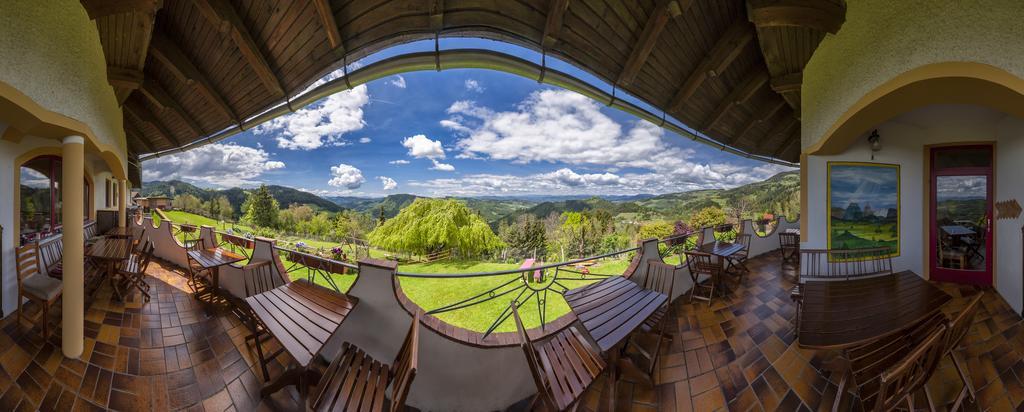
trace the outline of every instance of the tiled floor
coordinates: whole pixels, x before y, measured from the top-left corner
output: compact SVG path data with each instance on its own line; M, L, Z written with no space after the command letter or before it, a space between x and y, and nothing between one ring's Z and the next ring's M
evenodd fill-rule
M675 324L670 326L674 339L664 353L654 387L623 381L619 382L617 409L638 411L710 411L714 410L767 411L830 410L838 387L822 367L822 362L838 354L800 349L796 342L792 325L795 309L788 296L793 284L789 275L782 276L777 256L766 256L752 260L749 265L753 273L726 300L718 300L709 308L706 302L689 304L684 296L674 304ZM968 405L967 410L1024 411L1024 323L995 292L986 289L986 297L965 342L964 354L978 394L978 404ZM938 405L949 405L963 386L950 361L945 358L928 385ZM950 284L939 284L941 288L955 298L942 309L948 316L957 313L978 289ZM601 394L605 382L598 382L586 395L583 409L606 410ZM862 410L854 396L847 395L844 409Z
M61 356L59 328L46 342L26 322L19 326L11 315L0 323L0 410L81 410L106 408L120 410L252 410L294 405L294 390L283 391L261 404L258 392L262 383L253 353L244 343L245 328L231 315L212 316L190 296L180 273L154 263L150 269L153 300L143 304L136 292L123 304L112 299L110 289L104 285L87 304L85 352L79 361ZM781 274L776 256L754 259L749 265L753 272L727 300L718 300L712 305L687 303L685 297L674 304L673 341L666 350L654 387L620 381L618 409L643 411L766 410L826 410L831 404L837 389L820 365L834 353L804 351L795 344L791 322L795 310L787 295L792 282ZM980 400L969 408L998 411L1024 409L1024 324L994 292L986 291L987 296L967 339L966 357ZM939 401L948 402L961 387L951 364L946 360L929 383ZM974 288L940 285L955 298L944 310L955 314L967 301L961 297L976 293ZM585 397L582 409L601 410L601 381ZM281 362L271 368L272 377L282 372ZM851 395L845 407L859 409ZM50 313L55 320L59 317L59 307Z

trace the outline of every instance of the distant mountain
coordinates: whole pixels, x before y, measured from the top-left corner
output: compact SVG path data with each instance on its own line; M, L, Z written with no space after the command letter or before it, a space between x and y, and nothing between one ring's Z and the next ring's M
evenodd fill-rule
M408 194L395 194L382 198L346 197L329 197L328 199L343 207L372 214L376 218L382 211L385 218L391 218L397 215L401 209L410 204L419 196ZM495 197L479 198L460 198L455 198L464 201L470 209L477 211L485 220L490 221L518 210L530 207L535 203L522 200Z
M145 197L161 195L172 197L176 195L189 194L195 196L205 202L217 196L226 196L234 207L237 214L241 214L241 207L245 200L248 190L239 188L223 189L204 189L188 183L176 180L164 181L144 182L140 194ZM292 204L302 204L330 212L337 212L345 209L336 203L313 194L284 186L268 185L267 188L283 209Z
M565 212L582 212L582 211L603 209L614 215L622 213L634 213L640 211L635 202L614 202L602 197L592 196L581 200L567 200L542 202L531 207L516 211L491 221L492 227L497 227L501 222L511 223L523 215L532 215L538 218L543 219L553 213L558 214Z
M754 213L771 212L779 214L796 215L799 211L799 200L800 184L798 171L791 171L777 174L766 180L729 189L711 189L661 195L637 202L638 206L654 211L664 216L686 216L708 206L716 206L724 208L735 207L744 203L747 210Z

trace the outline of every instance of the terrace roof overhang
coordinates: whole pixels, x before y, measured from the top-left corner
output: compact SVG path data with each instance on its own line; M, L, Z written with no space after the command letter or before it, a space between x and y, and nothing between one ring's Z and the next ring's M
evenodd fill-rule
M469 0L436 0L261 2L136 0L121 2L81 0L84 7L96 23L108 65L108 79L124 111L130 157L144 159L217 140L357 84L399 72L469 67L500 70L574 90L713 146L745 156L783 164L796 163L800 152L799 106L802 69L826 34L837 32L845 19L845 0L761 0L699 1L691 0L623 1L515 0L482 3ZM612 92L536 63L487 50L450 50L408 54L377 62L305 93L310 84L334 70L389 47L414 41L467 36L493 39L525 47L576 66L612 86ZM649 110L616 97L625 93L655 110Z

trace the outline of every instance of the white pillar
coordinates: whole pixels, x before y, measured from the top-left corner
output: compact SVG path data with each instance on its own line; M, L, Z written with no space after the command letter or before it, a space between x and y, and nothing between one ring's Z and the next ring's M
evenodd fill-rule
M119 227L126 227L127 220L126 213L127 204L128 198L128 187L127 180L119 180L118 201L118 223Z
M83 202L84 192L83 184L84 178L84 138L80 136L69 136L64 138L62 152L62 201L63 247L62 347L63 356L70 358L79 358L83 352L84 340L84 252L83 223L84 206Z

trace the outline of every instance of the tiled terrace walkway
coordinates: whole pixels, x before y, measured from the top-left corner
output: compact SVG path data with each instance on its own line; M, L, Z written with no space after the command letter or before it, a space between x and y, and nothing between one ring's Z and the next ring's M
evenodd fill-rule
M113 300L109 287L100 288L89 303L86 315L86 344L82 360L65 359L61 354L59 329L45 343L38 332L16 324L12 315L0 324L0 410L83 410L105 408L121 410L252 410L291 403L294 391L282 391L270 402L259 403L260 373L243 341L246 329L232 316L211 316L188 295L182 275L159 265L152 265L150 283L156 290L152 301L143 305L136 292L124 305ZM826 410L835 396L836 386L819 369L823 359L834 354L800 350L793 339L791 320L795 311L787 296L791 281L780 275L777 257L764 257L751 261L752 273L730 299L717 301L709 309L707 304L687 304L684 297L675 304L674 340L664 356L655 388L627 382L620 383L620 408L624 410ZM1024 408L1024 324L996 294L989 292L968 338L967 358L979 395L981 409L999 411ZM930 383L937 398L950 400L961 385L947 360ZM975 289L941 285L956 298L945 310L955 314ZM602 381L585 398L583 409L599 410ZM282 372L279 363L271 371L272 377Z

